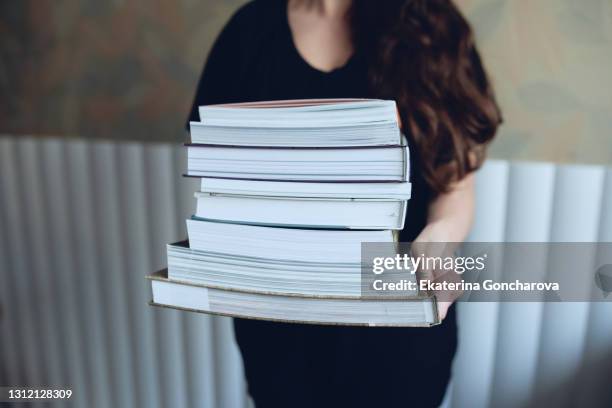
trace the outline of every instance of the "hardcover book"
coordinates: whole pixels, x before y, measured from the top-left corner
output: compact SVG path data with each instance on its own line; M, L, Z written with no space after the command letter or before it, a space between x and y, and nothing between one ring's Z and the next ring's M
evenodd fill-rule
M435 298L391 299L324 298L266 294L209 287L201 284L189 283L168 279L165 269L147 277L151 282L153 298L151 304L183 310L243 318L260 319L275 321L320 324L369 326L412 327L429 327L439 323L437 308Z

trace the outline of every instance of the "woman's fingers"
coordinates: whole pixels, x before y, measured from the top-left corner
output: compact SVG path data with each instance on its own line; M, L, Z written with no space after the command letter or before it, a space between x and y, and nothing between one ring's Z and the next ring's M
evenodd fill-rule
M440 320L444 319L452 303L463 294L463 290L455 290L456 284L461 282L461 277L452 267L448 268L447 265L454 265L454 246L447 243L415 241L411 248L411 257L421 257L417 271L417 281L421 282L424 281L427 287L432 287L435 289L426 291L427 294L435 296L438 302L438 309ZM428 285L431 281L432 285Z

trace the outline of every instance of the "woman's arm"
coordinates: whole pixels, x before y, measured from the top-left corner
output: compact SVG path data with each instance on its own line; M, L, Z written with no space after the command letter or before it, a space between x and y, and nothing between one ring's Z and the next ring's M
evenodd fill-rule
M441 194L433 200L429 207L428 221L426 226L414 242L420 253L424 253L428 256L442 256L441 250L450 255L454 252L454 246L442 249L443 245L438 245L434 243L459 243L464 241L472 225L475 205L474 192L474 173L470 173L465 178L453 185L450 191ZM440 319L444 319L450 306L461 293L451 294L446 292L443 299L438 304ZM420 275L431 279L435 275L433 271L426 271ZM450 294L454 301L448 300Z
M421 238L427 242L463 242L467 236L472 225L475 204L474 201L474 173L470 173L463 179L454 185L449 192L441 194L433 200L429 207L427 226L426 226L417 239Z

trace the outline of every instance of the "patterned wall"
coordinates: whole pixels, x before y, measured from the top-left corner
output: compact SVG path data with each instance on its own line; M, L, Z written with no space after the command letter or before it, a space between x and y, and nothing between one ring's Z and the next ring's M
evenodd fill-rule
M210 45L225 22L242 1L235 0L8 0L0 3L0 133L58 134L83 137L175 140L183 136L182 127L192 100L195 84Z
M491 75L494 80L506 122L492 150L492 156L519 159L573 162L612 163L612 0L458 0L476 30L478 40Z
M175 140L182 136L181 126L191 100L196 80L212 40L232 12L243 0L106 0L65 0L58 2L47 0L0 1L0 133L56 134L82 137ZM494 79L506 122L491 151L494 157L533 160L602 163L612 163L612 83L609 72L612 66L612 1L606 0L458 0L475 27L485 61Z

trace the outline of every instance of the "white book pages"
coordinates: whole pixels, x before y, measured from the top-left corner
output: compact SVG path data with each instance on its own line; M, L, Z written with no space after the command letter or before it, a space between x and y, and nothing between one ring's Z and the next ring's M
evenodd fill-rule
M302 262L349 263L361 262L361 242L394 242L393 233L389 230L379 231L302 229L259 226L213 222L201 220L187 219L187 228L190 245L193 249L224 254Z
M334 264L322 262L299 262L281 261L274 259L256 258L221 254L195 250L180 244L168 245L168 278L178 281L197 283L212 287L261 293L321 297L361 297L361 263ZM397 278L416 281L415 275L405 274ZM418 296L417 290L410 293L404 290L403 295Z
M208 193L266 196L295 197L308 197L361 199L376 198L407 200L411 198L411 184L407 182L377 183L331 183L271 181L207 178L201 178L200 191Z
M196 193L197 203L195 217L210 220L257 225L321 228L354 229L384 229L399 230L403 228L407 201L402 200L384 199L338 199L258 196Z
M385 181L397 182L408 181L409 162L406 147L385 147L342 149L285 149L210 147L192 145L187 147L188 153L188 175L206 177L221 178L290 181Z
M153 304L182 309L237 317L294 322L328 324L381 326L429 327L438 323L435 301L430 299L408 300L382 300L336 299L268 295L219 289L181 283L154 276L151 281Z
M299 102L293 101L275 101L258 103L199 106L200 122L190 122L190 128L192 143L246 146L329 147L399 145L401 141L395 101L359 99L361 100L308 100Z

